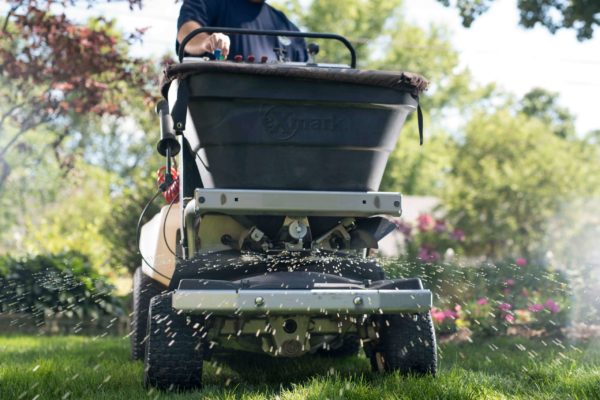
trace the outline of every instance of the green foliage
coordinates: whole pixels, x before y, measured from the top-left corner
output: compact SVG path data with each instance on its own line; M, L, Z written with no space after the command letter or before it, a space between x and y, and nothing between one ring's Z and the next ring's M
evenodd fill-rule
M102 234L109 244L110 264L117 268L124 268L132 274L141 264L141 259L137 237L137 225L141 212L147 203L157 191L157 187L152 177L144 176L139 176L134 185L125 189L119 194L114 196L111 200L112 207L111 214L103 223L101 230ZM160 210L159 202L164 201L161 195L150 205L142 222L143 225Z
M600 129L598 129L592 131L588 133L587 134L585 138L586 143L600 147Z
M57 3L44 0L35 0L26 2L10 0L11 5L2 25L2 42L0 46L0 123L0 192L4 188L14 166L6 160L8 151L21 144L25 135L40 127L48 127L53 136L50 144L59 162L68 162L72 148L64 145L65 139L75 136L74 131L85 132L89 122L95 116L123 116L131 97L143 98L148 102L152 101L151 89L157 77L148 75L153 66L146 60L133 58L128 53L129 45L139 38L139 34L126 35L116 32L114 20L103 18L93 18L85 25L77 24L59 13L69 6L69 2Z
M360 65L365 65L369 60L371 51L375 48L375 41L379 37L390 17L401 4L401 0L352 0L343 2L327 0L312 0L306 8L299 7L296 1L286 2L285 8L291 13L291 17L298 22L300 26L310 31L323 32L332 32L343 35L350 39L357 51L358 60ZM321 45L320 59L338 62L348 62L348 52L341 44L330 41L324 41Z
M574 29L577 33L577 38L581 40L592 39L595 29L600 23L598 16L600 12L600 3L596 1L584 0L572 0L568 1L558 0L518 0L517 5L520 15L520 25L526 28L533 28L539 23L553 33L561 29ZM446 6L452 5L458 8L464 27L470 27L477 17L486 12L495 0L458 0L454 1L446 0L437 0Z
M521 106L520 111L530 117L539 119L552 129L555 134L560 137L566 139L575 137L575 118L567 108L563 107L558 104L558 93L545 90L541 88L534 88L525 95L521 102Z
M390 156L381 185L380 190L384 191L401 192L412 195L438 195L444 190L450 165L455 154L456 143L451 137L443 133L438 133L427 137L426 143L422 148L419 144L417 127L413 124L404 127L398 145Z
M88 255L95 269L114 274L109 252L109 243L101 231L111 214L111 199L131 185L136 176L151 163L158 129L151 105L152 96L159 95L155 85L159 75L157 62L129 57L128 48L137 35L129 36L115 30L115 21L92 19L83 27L48 11L34 10L40 19L24 19L18 23L14 21L25 11L20 3L13 11L6 26L11 39L2 42L2 46L11 46L16 55L23 47L23 32L33 35L39 48L32 56L37 62L58 57L60 62L52 66L61 72L30 76L16 67L22 61L10 58L9 51L0 54L7 67L0 75L0 211L0 253L26 254L51 253L73 250ZM70 34L60 40L66 54L83 46L101 46L97 51L87 51L80 64L70 62L54 51L56 43L51 24L64 25ZM62 62L70 68L65 74Z
M3 290L0 294L0 313L21 313L32 314L35 318L43 320L44 315L57 315L80 318L89 317L97 317L101 315L121 315L123 310L119 301L111 295L114 288L94 270L89 260L86 256L76 253L71 252L62 254L48 255L41 255L25 258L15 258L8 256L0 257L0 286Z
M430 88L422 97L422 102L426 110L436 116L440 116L444 108L463 107L481 101L490 95L491 87L480 88L472 83L472 78L468 70L459 68L459 55L451 43L451 34L445 27L431 26L427 31L404 20L402 16L402 9L398 8L392 16L389 26L380 33L380 37L373 45L380 49L371 56L371 61L366 65L370 68L397 71L410 71L419 73L429 80ZM382 54L376 58L377 53Z
M552 220L560 211L562 207L579 198L591 196L597 191L600 169L598 151L577 140L565 140L552 133L552 128L535 119L528 118L522 114L513 115L509 109L504 108L489 112L480 112L465 127L465 136L457 150L443 197L443 203L450 221L464 230L468 239L464 246L470 254L485 254L494 259L511 256L542 256L548 247L546 241Z
M507 333L510 327L523 327L541 330L546 334L560 334L560 329L566 326L569 321L572 294L565 274L552 266L540 263L532 263L525 259L510 260L494 263L477 263L470 265L451 263L436 264L418 257L407 257L400 260L388 260L385 266L386 274L391 277L421 277L425 287L431 289L435 296L432 315L441 333L453 332L458 328L469 328L475 335L490 336Z
M79 162L67 177L60 177L58 182L63 184L61 189L50 202L38 204L32 204L23 217L24 221L22 226L23 232L18 244L27 254L50 253L58 253L66 251L76 251L87 255L97 270L108 271L108 248L107 243L100 231L104 220L111 214L110 189L111 181L115 178L103 169L89 166Z

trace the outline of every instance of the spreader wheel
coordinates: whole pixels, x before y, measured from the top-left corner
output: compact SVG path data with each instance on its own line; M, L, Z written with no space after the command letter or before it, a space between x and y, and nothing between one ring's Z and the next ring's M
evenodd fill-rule
M133 278L133 310L130 321L131 335L130 333L131 347L131 356L133 360L143 360L145 351L145 347L147 327L148 312L151 298L161 293L165 289L162 285L143 273L142 268L138 267L135 272Z
M167 390L180 391L197 389L201 387L203 359L203 346L200 337L202 331L182 314L178 314L172 307L172 293L167 293L154 297L151 302L148 324L148 338L145 356L144 381L146 388L154 387L160 390Z
M403 374L412 374L423 375L428 374L435 375L437 370L437 349L434 329L430 313L423 313L419 314L410 314L388 315L381 316L378 322L379 342L370 355L372 368L376 371L383 372L399 371Z

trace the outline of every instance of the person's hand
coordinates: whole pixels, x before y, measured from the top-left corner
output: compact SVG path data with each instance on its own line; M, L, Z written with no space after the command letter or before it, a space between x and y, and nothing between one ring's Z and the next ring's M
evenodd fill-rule
M230 39L227 35L220 33L214 33L204 38L202 48L203 46L202 53L206 52L211 54L215 52L215 50L220 49L224 58L228 57L230 46Z
M209 33L202 33L195 36L186 44L185 51L191 55L201 55L205 53L209 53L213 54L216 50L220 48L222 56L226 58L228 56L230 48L230 41L229 37L221 33L207 34ZM193 32L193 31L202 27L201 25L194 21L188 21L180 27L177 35L177 39L180 44L186 36Z

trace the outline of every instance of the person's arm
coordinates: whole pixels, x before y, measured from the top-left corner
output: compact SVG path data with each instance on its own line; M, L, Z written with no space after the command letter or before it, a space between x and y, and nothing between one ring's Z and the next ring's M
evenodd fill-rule
M230 46L230 40L228 36L218 33L213 34L203 33L197 35L187 43L185 50L188 54L195 55L200 55L206 53L214 53L215 49L220 49L224 58L228 57ZM186 21L180 28L177 35L178 42L181 43L186 36L196 29L201 28L201 24L195 21Z

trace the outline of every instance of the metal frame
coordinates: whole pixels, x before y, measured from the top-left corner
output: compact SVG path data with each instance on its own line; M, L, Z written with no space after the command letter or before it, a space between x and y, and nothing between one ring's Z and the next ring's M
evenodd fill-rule
M180 45L178 56L180 62L183 61L185 54L185 48L189 41L201 33L217 33L262 36L270 36L297 37L335 40L341 42L349 51L351 58L350 68L356 68L356 52L353 46L348 39L340 35L328 33L300 32L296 31L264 30L258 30L234 28L216 27L203 27L194 30L183 39Z
M233 313L240 314L250 314L325 315L339 313L346 315L358 315L378 313L423 312L429 310L432 305L432 295L430 290L375 290L371 289L353 290L314 289L312 290L176 290L173 295L173 308L188 312L202 312L229 315Z
M375 215L389 215L400 216L402 207L402 197L400 193L367 192L339 192L305 191L246 190L224 189L195 189L196 212L203 214L214 212L231 214L252 215L318 216L368 217Z

